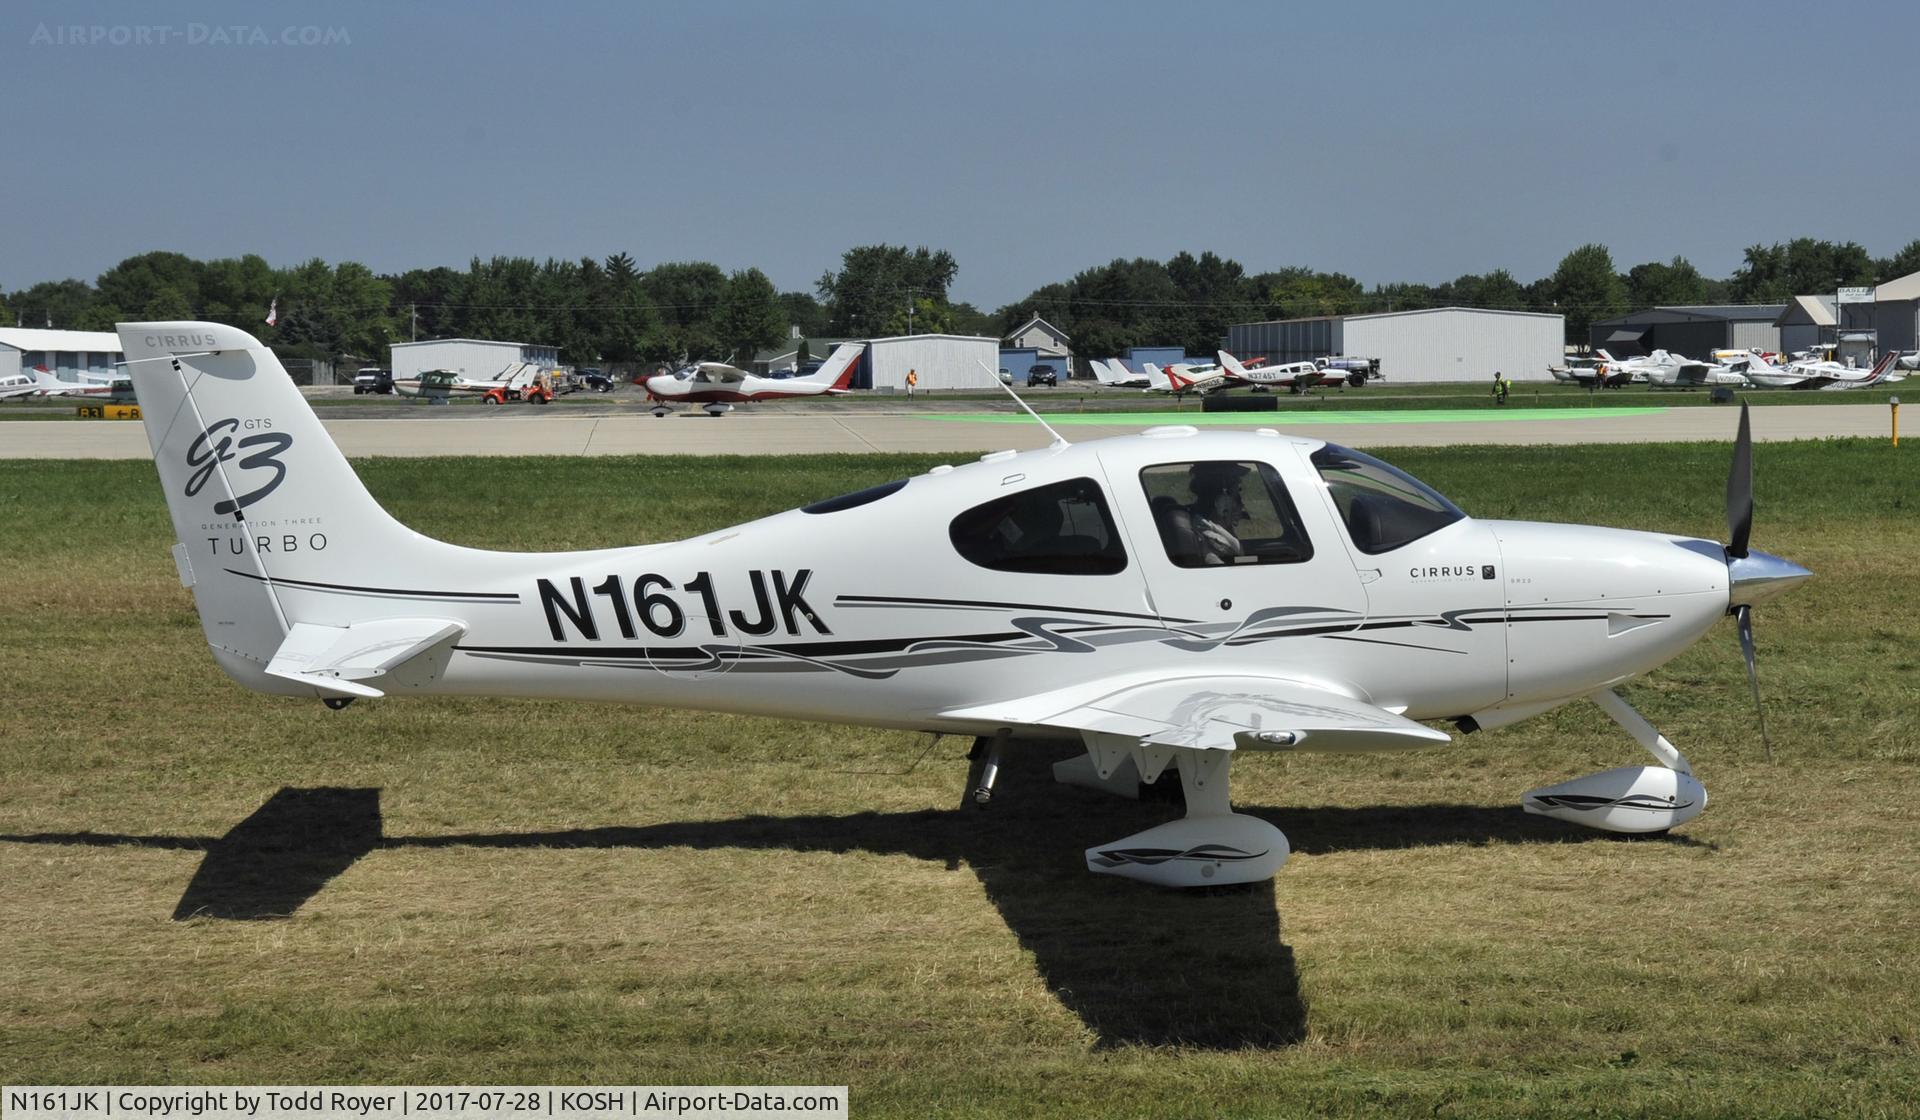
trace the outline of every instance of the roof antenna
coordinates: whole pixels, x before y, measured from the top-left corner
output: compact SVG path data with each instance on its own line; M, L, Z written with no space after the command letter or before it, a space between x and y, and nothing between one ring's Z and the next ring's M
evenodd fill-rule
M1001 381L995 372L978 359L974 361L987 372L996 385L1006 390L1015 402L1047 430L1054 438L1049 447L1055 449L1070 446L1069 442L1065 439L1021 398L1012 388L1010 384Z

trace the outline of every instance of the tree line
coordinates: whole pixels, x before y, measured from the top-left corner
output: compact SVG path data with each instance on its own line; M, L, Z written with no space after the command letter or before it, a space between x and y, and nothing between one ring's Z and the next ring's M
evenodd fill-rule
M1887 258L1874 258L1858 244L1802 239L1747 248L1742 266L1726 279L1707 278L1682 257L1617 269L1606 246L1591 243L1568 252L1551 275L1523 284L1503 269L1437 284L1389 283L1366 287L1348 275L1296 267L1254 274L1213 252L1182 252L1165 261L1121 258L1050 284L990 313L949 298L959 265L948 251L877 244L849 249L809 292L780 292L757 267L729 272L709 262L669 262L643 271L625 251L596 259L473 258L464 271L440 266L383 276L356 262L313 261L277 269L257 255L201 261L172 251L128 257L89 283L67 278L0 294L0 323L109 331L116 321L195 319L244 325L285 356L383 361L392 342L449 337L492 338L555 346L574 364L630 364L691 359L750 361L754 352L783 344L793 328L808 339L942 332L1005 337L1037 313L1068 335L1077 353L1105 356L1139 345L1180 345L1194 353L1210 353L1231 323L1452 306L1561 313L1571 341L1583 341L1590 323L1656 305L1784 302L1793 296L1875 284L1920 270L1920 239Z

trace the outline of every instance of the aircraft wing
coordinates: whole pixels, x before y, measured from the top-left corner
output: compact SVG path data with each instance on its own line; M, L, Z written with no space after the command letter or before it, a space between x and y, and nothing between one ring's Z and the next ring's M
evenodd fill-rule
M698 366L698 379L708 383L735 384L743 381L749 374L745 371L724 363L712 362L700 362Z
M1447 743L1450 736L1377 706L1306 682L1251 673L1149 680L1117 686L1100 682L1001 702L944 711L946 717L1002 723L1014 727L1042 727L1124 737L1152 746L1224 750L1297 750L1346 753L1404 749Z

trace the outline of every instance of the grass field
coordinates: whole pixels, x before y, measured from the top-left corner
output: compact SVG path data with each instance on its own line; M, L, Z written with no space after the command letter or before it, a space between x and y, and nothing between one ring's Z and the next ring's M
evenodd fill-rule
M1382 758L1260 756L1235 770L1237 802L1286 830L1296 854L1269 886L1192 896L1086 874L1080 851L1178 812L1051 784L1044 750L1018 752L991 812L957 812L966 744L898 733L649 709L470 700L361 703L345 711L246 693L218 674L166 551L172 538L150 464L0 462L4 732L0 755L0 1082L848 1083L858 1116L1915 1116L1920 1107L1920 670L1913 557L1920 554L1915 457L1866 440L1760 446L1754 545L1807 564L1819 578L1756 612L1761 671L1778 763L1764 762L1731 624L1625 694L1691 758L1714 799L1705 815L1667 838L1620 839L1522 815L1523 789L1642 759L1639 750L1588 704L1429 752ZM488 548L580 548L681 536L928 467L932 456L810 459L372 460L358 466L399 517L433 535ZM1480 516L1584 521L1723 537L1724 445L1397 451L1389 454ZM554 481L553 500L502 507L482 473Z

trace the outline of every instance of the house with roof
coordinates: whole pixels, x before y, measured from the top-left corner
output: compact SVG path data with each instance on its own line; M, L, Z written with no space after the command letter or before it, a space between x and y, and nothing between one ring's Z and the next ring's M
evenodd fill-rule
M1073 377L1071 340L1066 334L1036 314L1020 327L1002 339L1000 367L1007 368L1017 383L1025 380L1024 370L1032 365L1042 363L1054 365L1062 377Z
M1835 297L1827 295L1803 295L1792 298L1775 322L1780 334L1780 351L1788 353L1807 350L1819 345L1832 342L1837 324Z

